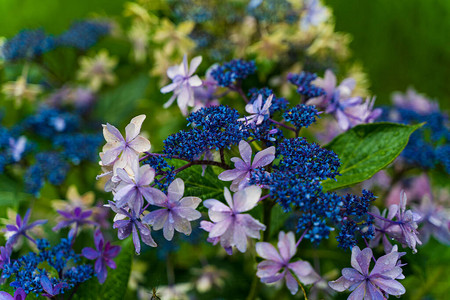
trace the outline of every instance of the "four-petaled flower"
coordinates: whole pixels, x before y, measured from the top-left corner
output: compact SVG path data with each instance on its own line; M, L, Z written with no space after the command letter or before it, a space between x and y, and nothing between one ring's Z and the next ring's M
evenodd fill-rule
M97 225L97 223L93 221L89 220L89 219L93 212L92 210L87 210L83 211L81 207L77 207L72 210L65 211L63 210L56 210L64 219L58 223L53 229L53 231L58 231L63 228L68 227L72 225L76 225L69 231L69 237L71 238L76 237L79 227L86 224L93 225Z
M22 288L18 288L14 293L14 296L12 296L8 293L3 291L0 291L0 300L25 300L27 295L23 289Z
M113 228L118 229L118 237L121 241L126 238L131 234L132 234L133 241L135 248L136 253L139 254L141 248L139 236L139 232L144 243L152 247L156 247L157 245L153 239L151 235L151 231L149 227L141 222L138 216L133 211L129 212L123 208L118 208L113 202L109 201L109 205L112 210L117 214L114 220ZM126 221L125 218L129 218Z
M278 251L272 244L265 242L260 242L256 243L256 251L258 255L266 259L257 265L257 276L260 277L263 283L273 283L285 279L287 287L293 295L297 293L298 289L298 284L293 275L295 275L303 284L311 284L321 279L320 276L313 269L309 262L303 261L289 262L296 253L297 249L296 245L295 236L293 232L286 233L281 231L279 234L278 247Z
M160 89L161 93L168 93L174 91L172 97L164 104L164 108L169 107L177 98L177 103L183 115L187 115L187 106L194 106L194 87L200 87L202 83L201 79L197 75L193 75L200 64L202 60L201 56L194 57L191 61L190 67L188 66L187 55L184 55L183 62L179 65L173 66L168 68L167 73L168 77L174 82Z
M238 119L238 121L244 121L248 124L250 124L254 123L255 125L259 125L266 119L270 117L270 108L272 104L273 94L268 97L265 102L263 106L262 101L262 96L263 95L259 94L256 100L252 103L250 103L245 106L245 110L252 115L250 115L250 116Z
M243 140L241 140L239 144L239 149L242 159L237 157L231 158L231 161L235 163L235 169L225 171L218 175L218 179L225 181L233 181L230 187L231 191L235 192L244 188L248 185L248 183L251 173L254 169L259 167L263 167L269 164L274 160L275 156L275 147L272 146L257 153L256 154L252 164L252 149L249 143Z
M172 240L175 230L189 236L192 231L190 221L196 220L201 217L201 213L196 210L197 207L201 201L201 199L197 197L183 197L184 191L184 183L182 179L176 178L168 187L168 191L167 195L160 191L152 188L153 205L163 207L163 209L154 210L142 218L142 222L152 225L153 229L156 230L163 228L163 235L166 240Z
M114 198L117 207L121 208L128 204L128 206L136 215L140 214L143 203L143 197L150 203L152 203L151 189L149 185L154 180L155 174L155 170L148 165L139 166L136 160L131 166L133 174L130 176L125 169L117 169L117 177L121 180L115 189Z
M239 191L232 196L229 190L225 187L224 194L228 206L221 202L215 199L210 199L203 202L204 206L209 209L208 214L213 223L205 221L201 221L201 228L209 232L209 241L215 244L219 242L224 249L230 254L234 245L240 252L244 253L247 248L247 237L256 238L260 238L260 230L265 230L266 226L253 218L251 215L242 213L253 209L257 204L261 195L261 188L255 186L251 186Z
M22 220L21 216L17 213L16 220L16 225L6 225L6 229L4 229L8 238L7 244L13 246L21 235L25 237L34 243L35 243L34 239L30 237L26 232L36 226L44 224L48 221L46 220L39 220L29 224L28 223L31 211L29 208Z
M92 260L96 259L94 270L96 272L98 279L100 283L104 283L106 279L107 275L107 266L115 270L116 265L113 259L119 254L121 247L119 246L112 246L109 241L105 244L103 236L100 230L96 230L94 234L94 241L96 249L88 247L82 249L82 255L88 259Z
M417 222L421 219L420 215L410 210L406 210L406 206L407 198L406 194L402 189L400 197L400 205L393 204L389 208L388 219L392 219L394 216L396 217L395 224L391 226L387 230L389 234L400 242L404 245L406 245L413 250L414 253L417 252L416 246L417 244L421 245L423 243L418 239Z
M104 167L112 164L116 167L123 168L132 164L137 159L140 153L150 150L151 146L149 140L140 135L139 136L142 124L146 117L145 115L140 115L133 118L129 124L125 127L126 137L125 139L118 129L109 123L103 125L103 133L104 137L107 142L103 148L103 152L101 156L101 162Z
M369 274L370 263L373 256L371 248L366 248L361 251L359 247L356 246L352 248L351 264L353 268L345 268L341 271L343 276L334 281L329 282L329 286L333 289L340 292L347 290L353 291L348 298L352 300L363 299L367 300L372 299L387 299L389 295L399 296L405 293L405 288L396 279L405 279L398 261L401 256L405 254L397 252L397 246L395 245L391 252L379 258L376 262L374 267Z

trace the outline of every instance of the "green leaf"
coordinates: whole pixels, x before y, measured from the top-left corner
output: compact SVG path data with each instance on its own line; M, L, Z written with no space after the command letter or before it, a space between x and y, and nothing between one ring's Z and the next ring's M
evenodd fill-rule
M178 173L177 178L183 179L185 186L185 196L193 196L201 198L202 200L211 199L223 199L224 189L225 186L229 185L229 182L225 182L218 179L218 174L220 174L223 170L217 167L208 166L203 177L202 174L203 171L201 165L196 165L189 168ZM173 160L169 163L177 167L184 166L188 162L177 161Z
M322 182L323 190L328 191L349 186L366 180L388 165L400 154L407 144L410 136L414 131L422 126L422 124L412 126L393 123L382 122L378 123L359 125L338 136L325 147L332 150L338 155L341 162L341 166L339 170L341 176L338 176L336 181L329 179Z
M122 248L120 253L114 260L117 266L116 270L108 268L108 275L104 284L99 284L97 278L94 278L80 285L73 299L78 299L97 300L101 299L118 300L124 299L126 292L131 271L131 267L134 253L134 248L131 237L122 242Z
M118 86L117 87L102 94L96 103L94 114L96 117L102 120L106 120L112 124L119 124L125 120L127 120L132 113L136 106L138 101L144 96L149 80L148 74L140 74L131 80Z

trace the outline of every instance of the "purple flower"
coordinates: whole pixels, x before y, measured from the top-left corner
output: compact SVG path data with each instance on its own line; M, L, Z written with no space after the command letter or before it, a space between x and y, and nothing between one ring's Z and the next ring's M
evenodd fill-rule
M23 289L21 288L17 288L14 294L14 296L12 296L8 293L3 291L0 291L0 300L22 300L26 299L27 295Z
M366 101L358 105L349 107L345 112L348 115L354 117L349 118L350 123L350 127L357 126L355 125L362 124L371 123L377 119L382 113L382 109L380 108L373 109L374 104L375 100L375 96L371 98L367 98Z
M303 261L289 262L296 253L297 248L296 245L295 236L293 232L286 233L281 231L279 234L278 247L278 251L272 244L265 242L260 242L256 243L256 251L258 255L266 259L257 265L257 275L263 283L273 283L285 279L287 287L293 295L297 293L298 289L298 285L296 280L293 276L293 273L303 284L311 284L321 279L320 276L313 269L309 262Z
M229 253L234 245L240 252L245 253L247 246L247 237L256 238L260 238L260 230L265 230L266 226L253 218L251 215L242 213L253 209L257 204L261 195L261 188L253 185L235 193L232 198L229 190L225 187L224 194L228 206L221 202L215 199L210 199L203 202L204 206L209 209L208 214L213 223L202 221L201 228L209 232L209 241L215 244L220 243L222 247Z
M135 248L136 253L139 254L141 248L139 236L139 232L144 243L152 247L156 247L157 245L153 239L151 235L151 231L149 227L141 222L138 215L137 215L132 211L131 213L123 208L117 208L113 202L109 201L109 205L113 211L117 214L114 220L113 228L118 229L118 237L121 241L126 238L131 234L132 234L133 241ZM129 218L126 221L125 218Z
M101 156L102 166L107 166L113 164L122 168L131 165L138 157L140 153L150 150L151 146L150 142L145 138L139 135L142 124L146 117L145 115L140 115L133 118L129 124L125 127L126 134L126 138L124 138L118 129L109 123L103 126L103 133L104 137L107 142L104 146Z
M425 244L429 239L430 235L433 235L437 240L446 245L450 245L450 220L448 212L446 212L444 208L437 205L432 201L430 197L426 196L422 198L421 206L414 209L414 213L420 216L420 221L421 227L419 231L421 240Z
M105 245L103 236L100 230L96 230L94 234L94 241L96 249L88 247L82 249L82 255L88 259L92 260L96 259L94 270L96 273L99 281L102 285L105 281L107 276L107 270L106 266L115 269L116 265L113 260L119 253L122 247L118 246L112 246L108 240Z
M251 173L254 169L259 167L263 167L270 164L274 160L275 156L275 147L272 146L268 148L257 153L256 154L252 164L252 149L249 143L243 140L241 140L239 144L239 149L242 159L237 157L231 158L235 165L235 169L225 171L218 175L218 179L225 181L233 181L230 187L231 191L235 192L244 188L248 185L248 183Z
M176 99L179 107L183 115L187 115L187 106L194 106L194 94L193 87L198 87L202 85L202 81L197 75L193 75L196 70L202 61L202 57L198 56L192 59L191 63L189 68L187 60L187 55L184 55L183 62L179 65L168 68L167 73L168 77L174 82L160 89L161 93L168 93L173 91L174 93L170 99L164 104L164 108L169 107Z
M422 94L417 93L413 88L408 88L405 94L399 93L397 92L392 95L394 105L398 108L402 108L414 111L421 114L429 114L434 112L439 111L438 103L429 100Z
M369 241L369 246L373 248L379 244L381 239L383 244L385 253L388 253L392 251L392 245L387 235L387 231L389 227L394 223L391 219L386 219L386 215L387 211L385 208L381 214L377 206L372 206L372 212L375 217L374 219L375 229L375 234L374 238ZM381 218L376 217L380 216Z
M138 161L135 161L132 166L132 175L129 175L125 169L117 169L117 177L121 180L115 189L114 198L117 207L121 208L128 204L128 206L136 215L140 214L143 203L143 197L150 203L152 203L151 189L149 185L154 180L155 174L155 170L148 165L144 165L140 167Z
M351 264L353 268L345 268L341 271L343 276L335 281L329 282L329 286L333 289L340 292L348 289L352 292L348 298L353 300L362 299L368 300L373 299L382 300L387 299L389 295L399 296L405 294L405 288L396 279L404 279L401 268L398 262L399 258L406 253L397 253L397 246L394 246L391 252L379 258L376 262L374 267L369 274L370 263L373 256L371 248L366 248L361 251L359 247L355 246L352 250Z
M195 87L193 88L195 101L194 104L194 111L198 110L204 107L217 106L219 105L218 98L219 97L216 93L218 88L218 84L211 74L212 71L220 65L214 64L207 70L205 78L202 82L202 86Z
M250 103L245 106L245 110L250 114L252 114L250 116L238 119L238 121L244 121L248 124L250 124L254 123L255 125L259 125L266 119L270 117L270 110L269 110L272 103L273 95L273 94L268 97L265 102L263 106L262 101L262 96L263 95L259 94L256 100L252 103Z
M396 217L395 224L393 224L386 229L387 233L400 242L405 246L406 245L413 250L413 254L417 252L416 246L417 244L421 245L423 243L418 239L417 223L420 219L420 215L411 211L412 210L406 210L406 206L407 198L406 193L402 190L400 197L400 206L395 204L391 205L389 208L388 219L392 219L394 216Z
M53 229L53 231L58 231L63 228L68 227L72 225L76 225L69 231L69 238L76 237L79 227L86 224L97 225L97 224L89 219L93 212L90 210L83 211L81 207L77 207L70 211L58 210L57 211L64 219L57 224Z
M0 246L0 269L3 269L5 265L10 263L10 258L12 251L12 249L10 245L6 244L5 246Z
M142 218L142 222L152 225L153 229L156 230L163 228L163 234L165 239L169 241L172 240L175 230L186 235L190 235L192 231L190 221L196 220L201 217L201 213L196 210L197 207L201 201L201 199L197 197L183 197L184 191L184 183L182 179L176 178L168 187L168 191L167 195L156 189L152 189L153 201L152 205L163 207L163 209L154 210Z
M34 243L35 243L34 239L30 237L27 233L27 231L31 230L33 227L44 224L48 221L46 220L39 220L29 224L28 223L31 211L29 208L22 220L21 216L17 213L16 220L16 225L6 225L5 231L9 237L7 241L7 245L13 246L21 235L25 237Z
M45 292L41 295L50 298L52 298L60 293L64 288L68 288L68 284L65 282L61 282L57 283L54 287L50 279L45 274L41 276L40 282L42 287Z

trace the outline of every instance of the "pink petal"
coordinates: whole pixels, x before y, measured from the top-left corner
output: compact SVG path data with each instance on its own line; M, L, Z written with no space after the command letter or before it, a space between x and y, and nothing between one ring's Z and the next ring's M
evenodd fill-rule
M259 256L267 260L270 260L275 262L282 263L282 259L275 247L271 244L266 242L260 242L256 243L256 251Z
M160 209L151 212L142 218L142 222L148 224L152 225L153 229L156 230L162 229L165 223L166 223L168 216L169 213L167 209Z
M203 84L201 79L196 75L193 76L188 79L188 84L192 87L199 87L203 85L201 84Z
M241 140L239 144L239 148L240 154L244 162L249 165L251 164L252 150L251 146L246 141L242 140Z
M250 210L256 206L260 198L262 192L260 187L256 186L250 186L234 194L233 201L234 199L234 206L233 210L236 212L245 212L249 210Z
M179 84L178 82L174 82L170 84L165 86L160 89L160 92L164 94L167 93L171 92L177 88Z
M193 209L197 208L199 204L200 204L202 200L200 198L196 197L184 197L179 201L180 205L180 206L184 207L188 207Z
M330 281L328 284L332 289L338 291L338 292L342 292L346 290L355 283L346 279L343 276L334 281Z
M147 151L149 151L151 147L149 140L141 136L138 136L132 140L128 145L131 148L137 152L140 153Z
M275 148L276 147L272 146L264 150L260 151L255 155L254 160L252 164L252 168L261 167L265 166L271 163L275 158Z
M201 217L201 213L194 209L187 207L178 207L173 209L174 213L175 212L183 218L188 219L186 220L191 221L199 219Z
M269 260L265 260L263 261L257 265L257 271L256 275L260 278L269 277L276 275L280 270L283 266L283 265L277 262Z
M150 165L146 164L139 168L138 175L139 173L138 178L137 185L141 186L145 186L150 184L154 179L155 175L155 171Z
M285 280L286 278L286 284L288 288L292 295L294 295L296 294L298 290L298 286L297 282L290 272L288 271L286 271Z
M247 246L247 237L245 233L245 228L241 225L234 223L233 241L236 247L240 252L245 253Z
M210 238L219 237L223 235L229 228L232 223L231 218L227 218L220 222L214 224L209 232L210 232L209 236Z
M364 280L349 296L347 299L348 300L360 300L365 299L366 289L366 284Z
M180 200L183 196L184 192L184 183L182 179L178 178L177 177L168 187L168 199L171 201L176 201Z
M237 169L233 169L231 170L227 170L218 175L218 179L224 181L229 181L234 180L240 176L245 173L248 173L245 171L241 171Z
M174 227L171 223L166 221L163 228L163 235L166 240L171 241L173 237L174 233Z
M202 56L199 56L195 57L191 60L190 65L189 71L188 75L190 76L195 73L196 70L201 63L202 61Z
M403 285L397 281L395 280L391 280L380 278L374 278L376 279L371 278L370 281L375 285L380 288L387 293L391 295L398 296L403 295L406 291Z
M303 261L298 261L289 264L289 269L291 269L301 282L308 285L316 282L320 280L320 276L316 273L312 267L309 262Z
M282 231L280 231L279 235L278 248L280 252L281 256L285 262L287 262L295 255L297 248L296 250L296 245L295 236L293 232L288 232L287 234Z

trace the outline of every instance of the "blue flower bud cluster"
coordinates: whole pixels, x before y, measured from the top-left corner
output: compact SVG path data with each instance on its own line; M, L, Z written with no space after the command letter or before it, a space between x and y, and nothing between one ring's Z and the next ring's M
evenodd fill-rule
M82 50L86 50L93 46L102 37L110 33L111 29L110 23L88 20L74 23L69 29L57 37L47 34L43 29L29 30L22 30L17 35L6 41L1 50L1 56L7 61L12 61L22 59L27 59L31 60L40 56L61 46L76 48Z
M149 156L145 161L144 159L143 164L148 164L155 170L156 176L161 175L165 177L160 179L155 176L154 182L158 188L162 191L166 193L168 186L175 178L176 174L174 171L176 167L169 165L167 161L163 158L159 156Z
M109 34L111 30L111 26L109 23L100 21L87 20L85 21L80 21L73 23L69 29L60 35L57 39L58 45L61 46L71 47L85 51L95 45L99 39Z
M9 284L16 288L22 288L27 294L32 292L38 295L44 291L40 282L41 276L45 275L50 278L53 285L62 283L62 293L66 290L72 289L78 284L90 279L93 275L94 271L92 265L79 264L81 260L80 255L76 254L72 248L70 240L62 238L57 246L51 247L47 240L36 240L39 253L31 252L15 260L11 260L10 264L5 264L3 272L3 278L11 278L13 281ZM53 277L45 268L44 262L54 268L59 273L59 278Z
M316 117L319 117L319 113L315 106L311 106L302 104L300 104L288 110L283 113L283 118L287 121L291 123L298 128L308 127L316 121Z
M329 234L337 228L339 230L338 237L341 247L347 248L348 244L343 242L353 243L356 239L355 235L359 234L370 239L374 233L371 220L367 214L370 204L375 198L371 192L363 190L362 197L350 194L343 196L333 193L324 192L321 185L321 181L328 178L334 179L338 174L340 163L336 154L332 151L321 148L316 144L307 142L304 138L284 139L277 147L277 157L281 159L278 164L274 166L270 174L263 169L255 169L250 179L250 184L257 184L268 188L270 196L287 212L292 210L301 213L298 218L297 231L306 231L305 237L315 244L319 244L323 239L328 238ZM351 223L352 227L342 227L343 222ZM351 234L352 239L346 240L340 238Z
M412 109L394 107L394 114L389 114L389 109L384 109L383 119L387 121L393 121L405 124L410 124L425 123L423 127L415 131L411 136L407 145L400 156L409 164L417 166L426 169L432 169L441 163L446 172L450 174L450 167L445 155L450 144L450 130L447 123L449 118L440 111L436 110L426 113L416 111ZM395 115L395 118L390 117Z
M248 14L254 17L259 21L268 23L272 23L285 22L289 24L292 24L297 22L299 18L299 12L294 9L289 1L285 0L253 0L248 4L247 9Z
M249 135L248 128L241 122L237 121L239 114L236 110L224 105L203 108L191 114L187 119L188 125L192 124L194 128L187 130L182 130L168 137L164 142L164 153L172 157L181 157L189 160L193 160L207 150L229 148L234 145L238 145L241 140L246 139Z
M238 82L246 78L252 74L256 72L256 66L254 61L250 61L248 62L244 60L240 59L235 59L226 63L215 68L211 73L212 77L216 80L219 86L226 87L233 87Z
M302 72L300 74L296 74L290 73L287 77L288 81L297 87L297 92L302 95L304 95L307 99L322 96L326 94L325 90L312 84L312 83L317 77L316 73Z
M36 163L29 167L24 176L25 186L27 192L37 195L44 184L45 180L49 182L54 185L59 185L63 183L70 168L70 166L59 153L55 152L41 152L36 155Z
M79 129L80 125L80 118L78 115L74 114L61 110L53 108L44 107L39 109L37 113L28 117L22 122L24 129L30 129L36 134L40 136L45 138L52 139L57 135L63 133L70 133L74 132Z
M79 165L83 161L90 161L95 162L98 158L97 152L100 146L103 142L103 136L100 134L88 134L77 133L73 134L62 134L55 137L53 143L55 149L62 149L61 154L64 157L75 165Z
M272 90L266 87L260 89L252 88L250 89L248 95L250 97L249 102L252 103L258 98L258 95L262 95L263 101L263 105L269 96L274 94ZM272 99L272 103L270 109L269 109L271 114L272 114L276 111L283 110L285 110L288 104L288 102L285 98L281 97L277 97L274 95Z

